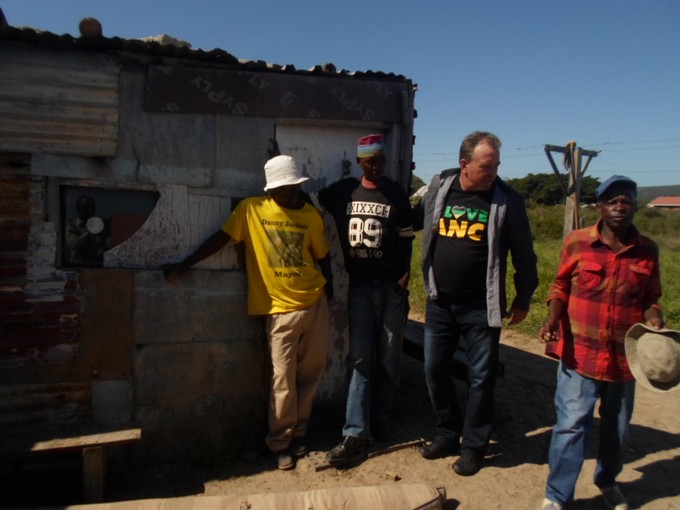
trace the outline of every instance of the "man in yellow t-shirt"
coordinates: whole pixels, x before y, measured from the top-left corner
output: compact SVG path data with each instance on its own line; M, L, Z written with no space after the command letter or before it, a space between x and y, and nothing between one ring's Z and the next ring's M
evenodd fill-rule
M176 282L193 265L218 251L231 240L244 244L248 285L248 314L266 316L266 333L273 366L269 407L269 432L266 438L267 447L276 454L278 469L293 469L296 457L304 456L307 452L304 440L314 398L325 368L329 336L329 315L327 299L332 298L332 274L330 269L329 252L322 219L317 210L301 198L300 187L308 178L303 176L292 157L280 155L269 160L265 165L267 196L249 198L241 201L219 230L180 263L167 265L162 268L169 282Z

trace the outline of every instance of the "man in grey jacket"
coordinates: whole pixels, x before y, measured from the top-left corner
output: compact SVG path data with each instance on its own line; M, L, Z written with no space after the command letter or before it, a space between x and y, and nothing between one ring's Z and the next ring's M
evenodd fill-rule
M425 285L428 294L424 341L425 371L429 394L437 419L436 438L420 450L423 457L433 459L461 453L452 468L459 475L468 476L480 471L492 430L495 381L497 373L500 336L503 318L510 325L520 323L528 313L531 297L538 284L537 268L531 232L523 197L502 181L497 175L500 162L500 140L490 132L473 132L462 141L459 158L460 168L445 171L434 177L421 203L424 222L422 259ZM454 353L461 340L464 344L469 379L467 405L464 410L457 397L451 377L451 365ZM514 280L516 295L508 311L505 285L508 253L515 269Z

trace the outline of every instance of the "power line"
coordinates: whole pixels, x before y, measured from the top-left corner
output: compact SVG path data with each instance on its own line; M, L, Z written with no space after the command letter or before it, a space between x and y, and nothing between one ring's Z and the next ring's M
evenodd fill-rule
M680 146L673 146L669 147L651 147L641 148L621 149L608 150L607 153L618 152L628 152L637 151L656 150L679 149L680 149Z
M669 138L671 139L657 140L641 140L637 141L617 142L604 142L592 144L589 145L594 145L598 146L603 145L621 145L630 144L653 143L658 143L675 142L680 141L680 138Z
M545 144L532 145L532 146L509 148L503 150L503 157L537 157L545 155L542 150ZM589 143L580 145L590 147L596 147L618 145L648 144L676 142L680 141L680 138L667 138L669 139L651 140L644 140L630 141ZM442 156L443 157L457 157L457 151L442 151L438 152L420 153L414 152L414 157ZM647 150L657 150L680 149L680 146L671 146L669 147L648 147L624 149L619 149L609 150L606 152L617 152ZM535 150L541 148L541 153L531 154L525 154L519 155L507 154L508 151L516 151ZM438 160L429 160L430 163ZM426 159L422 161L428 162Z
M503 177L507 177L520 176L524 177L531 173L534 174L538 174L553 173L545 171L526 171L522 170L516 171L505 171L501 170L498 174L502 173ZM671 173L677 173L677 170L626 170L625 174L643 174L648 175L648 174ZM597 170L589 173L594 174L609 174L613 172L609 170L605 171Z

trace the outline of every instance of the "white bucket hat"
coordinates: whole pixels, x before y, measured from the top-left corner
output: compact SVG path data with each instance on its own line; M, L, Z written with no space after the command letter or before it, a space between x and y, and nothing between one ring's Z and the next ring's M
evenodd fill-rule
M680 331L669 329L654 329L638 322L627 331L625 339L625 351L630 369L636 380L647 389L658 392L667 392L680 389Z
M297 166L295 161L292 157L284 155L280 155L268 160L264 167L266 179L266 185L263 191L268 191L282 186L299 184L308 180L310 178L304 176Z

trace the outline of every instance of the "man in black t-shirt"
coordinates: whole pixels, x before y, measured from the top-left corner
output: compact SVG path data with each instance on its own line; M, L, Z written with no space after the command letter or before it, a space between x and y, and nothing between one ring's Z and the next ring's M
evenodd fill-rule
M422 456L429 460L461 453L452 467L457 474L467 476L475 474L481 468L492 431L494 395L502 320L506 316L509 325L519 323L526 317L532 295L538 283L536 261L528 218L522 196L504 183L497 175L500 162L500 140L489 132L474 132L466 137L460 147L460 168L445 171L434 177L419 207L423 208L423 276L428 295L424 336L424 366L429 395L437 418L436 435L433 441L420 449ZM468 371L468 396L466 406L459 402L451 377L452 356L462 341L465 346L465 354ZM508 253L515 269L514 279L515 297L508 311L505 287Z
M364 457L373 440L384 438L391 415L393 398L398 382L402 338L408 311L408 289L413 233L413 214L407 194L400 185L384 176L385 161L384 138L381 133L359 138L357 160L364 173L362 179L346 178L318 192L318 199L335 220L350 281L349 296L349 324L350 344L349 361L352 371L346 406L346 419L343 429L343 442L328 453L330 464L341 465L354 462Z

